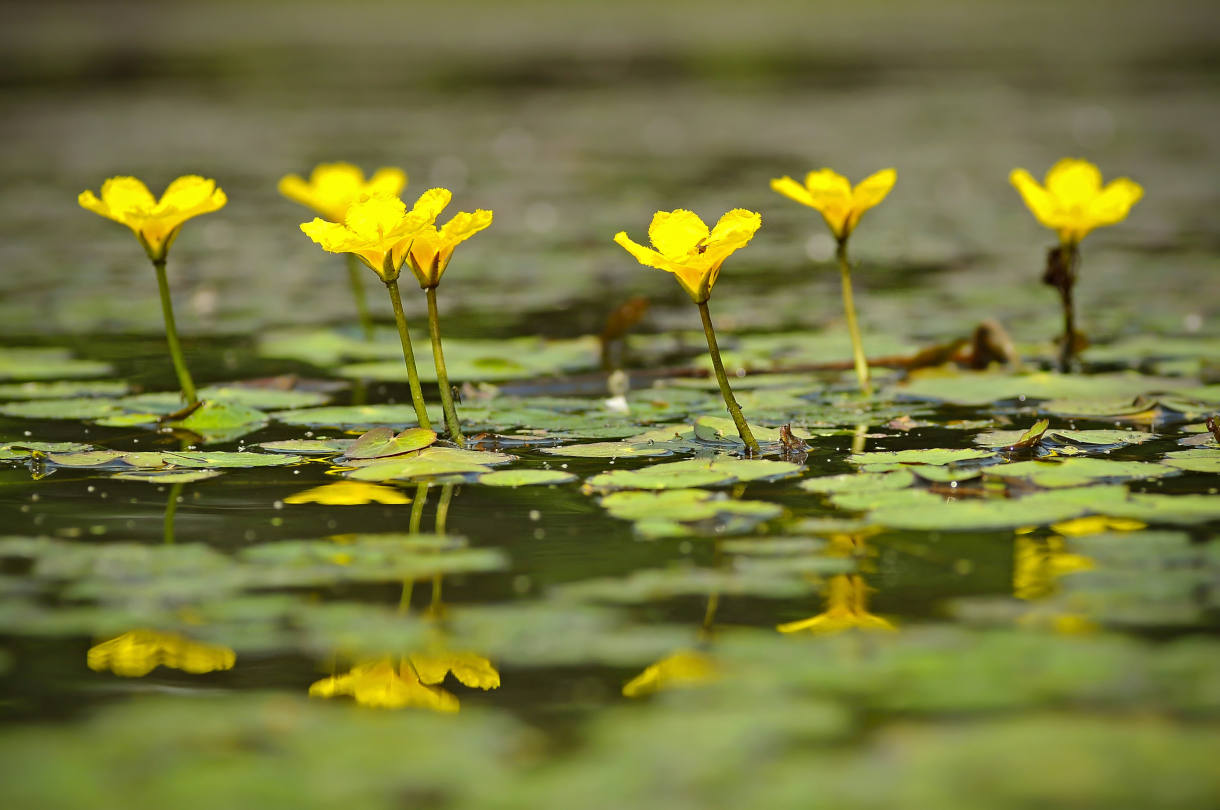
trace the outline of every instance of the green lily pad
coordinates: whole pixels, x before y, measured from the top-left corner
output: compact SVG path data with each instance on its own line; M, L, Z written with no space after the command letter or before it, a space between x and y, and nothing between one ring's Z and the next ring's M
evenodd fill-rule
M1040 409L1045 412L1067 417L1086 418L1125 418L1129 420L1153 411L1156 406L1156 402L1140 397L1114 396L1116 397L1061 398L1049 400L1040 404Z
M1155 478L1170 474L1171 470L1155 463L1079 457L1070 457L1056 460L1024 461L990 466L984 471L989 475L1023 478L1039 486L1048 487L1074 487L1104 479L1134 479Z
M991 372L966 372L953 375L927 375L918 377L894 390L907 395L965 405L984 405L999 401L1026 399L1107 398L1125 398L1129 401L1138 395L1160 390L1168 390L1181 383L1172 378L1150 377L1132 373L1088 375L1059 374L1052 372L1021 373Z
M1109 516L1130 518L1148 523L1185 524L1194 524L1220 520L1220 498L1213 494L1168 495L1141 493L1130 493L1126 499L1118 503L1108 503L1096 510Z
M1212 448L1198 448L1186 450L1166 453L1162 463L1175 468L1186 471L1205 473L1220 473L1220 450Z
M658 457L672 455L675 451L671 448L659 443L628 441L619 442L600 442L541 448L539 452L550 455L569 457L601 458Z
M161 454L166 463L176 467L208 469L213 468L242 468L288 466L306 462L304 457L289 454L275 453L260 453L245 451L175 451ZM135 454L126 454L130 458Z
M1157 434L1145 431L1096 429L1084 430L1052 429L1050 433L1050 439L1055 442L1082 445L1127 445L1140 444L1158 438Z
M515 456L487 451L470 451L447 448L430 447L405 457L379 460L365 466L360 466L345 475L355 480L375 482L454 475L472 475L492 472L491 465L502 464L514 460Z
M1122 486L1094 486L1067 490L1036 493L1015 499L976 499L946 500L942 498L918 501L897 499L892 503L879 503L867 516L871 522L888 528L933 531L982 531L1046 525L1097 511L1106 512L1110 504L1120 502L1127 494Z
M259 443L258 447L271 452L305 455L337 455L346 450L353 440L349 439L297 439L293 440L274 441Z
M183 419L167 423L199 433L218 431L264 423L268 420L268 415L261 411L241 404L219 400L204 400L200 406Z
M62 467L99 467L116 463L125 465L123 458L125 453L121 451L103 450L88 450L79 452L59 453L51 453L46 456L46 461L51 464Z
M0 406L0 415L31 419L50 419L89 420L120 413L121 409L111 400L83 397L37 400L21 402L11 402Z
M363 406L329 406L273 412L270 417L281 423L291 425L341 427L373 427L383 425L417 425L415 409L410 405L365 405Z
M890 472L845 474L807 479L800 482L798 486L804 491L824 493L904 489L914 484L916 479L914 474L909 469L900 469Z
M322 406L331 398L326 394L321 392L271 388L249 385L230 385L226 386L208 386L198 392L200 397L205 400L213 400L265 411Z
M624 489L659 490L710 486L740 481L771 480L799 474L802 468L795 463L752 459L746 460L719 456L706 459L695 459L654 465L638 470L618 470L594 476L587 481L587 486L592 489L606 491Z
M784 511L779 505L758 501L730 499L709 491L688 489L657 492L620 492L609 495L602 499L601 504L611 516L633 522L636 535L650 539L702 536L732 536L751 532L761 523L781 515Z
M638 570L623 578L592 579L555 588L556 596L564 600L637 604L644 604L686 596L706 596L711 593L736 596L754 596L764 598L790 598L809 593L813 588L800 573L776 567L748 572L739 570L700 568L689 566L675 566L667 569L650 569ZM843 562L837 560L832 563L841 569Z
M912 449L897 451L876 451L851 454L846 461L855 464L864 465L881 464L919 464L940 466L996 457L995 453L987 450L965 449Z
M481 474L477 480L481 484L489 486L508 487L516 487L534 485L548 485L568 483L577 480L577 476L560 470L532 469L520 469L518 470L503 470Z
M18 400L57 399L87 397L117 397L126 394L129 389L128 384L121 381L99 380L86 380L82 381L59 381L11 383L0 385L0 400Z
M0 442L0 461L25 459L36 453L69 453L89 450L91 445L75 442L14 441L12 442Z
M156 425L165 414L143 412L145 413L121 413L92 420L95 424L105 427L126 427L149 426Z
M920 479L935 483L949 483L967 481L980 478L988 468L962 469L950 465L946 466L922 465L910 465L907 469Z
M0 380L10 379L23 380L53 380L57 378L99 377L112 373L112 367L106 363L72 358L72 352L66 349L41 347L33 348L9 347L0 349Z
M974 443L986 447L1005 450L1013 450L1034 447L1046 432L1050 421L1042 418L1027 430L1016 430L994 431L977 435L973 438Z
M114 479L166 484L189 483L205 480L216 477L222 474L220 470L200 469L190 470L138 471L122 471L114 473L110 477Z
M389 427L378 427L369 430L350 444L344 452L344 456L349 459L371 459L389 457L422 449L436 443L437 435L434 431L421 428L411 428L396 434Z
M700 441L719 444L743 445L735 424L731 418L714 416L699 416L694 423L694 435ZM757 441L771 443L780 441L780 430L752 424L748 424L752 434ZM793 435L806 440L813 437L809 432L801 428L792 428Z

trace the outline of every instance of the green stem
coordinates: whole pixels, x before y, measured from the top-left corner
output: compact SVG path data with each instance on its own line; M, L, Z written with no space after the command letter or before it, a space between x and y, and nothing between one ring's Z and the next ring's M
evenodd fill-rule
M426 291L429 327L433 355L446 426L451 440L464 449L465 443L453 399L444 358L439 326L439 317L436 299L436 287L428 287Z
M867 360L864 351L855 309L850 274L850 266L847 255L847 239L841 239L838 244L836 254L842 278L842 291L845 311L852 343L855 369L861 391L866 396L871 396L872 391Z
M402 583L399 606L398 610L400 615L406 615L409 611L413 590L414 580L409 579L405 579Z
M372 341L374 337L374 324L369 310L363 282L363 274L359 260L354 254L346 254L346 259L351 290L365 341Z
M746 447L748 455L758 455L760 451L759 445L753 436L740 408L735 399L723 366L707 302L703 300L698 305L715 373L726 405L740 436Z
M1066 277L1060 289L1064 318L1064 335L1060 351L1059 366L1060 372L1065 374L1071 372L1074 359L1076 344L1076 337L1074 303L1074 287L1079 260L1079 248L1074 242L1067 246L1066 269Z
M163 544L170 545L175 544L175 519L179 498L184 487L184 483L180 482L171 485L164 514L163 525Z
M182 393L188 404L198 401L196 389L190 374L186 366L177 332L165 266L165 259L152 261L156 272L168 344L172 360Z
M385 282L391 299L407 372L411 395L419 426L425 429L431 430L431 424L428 417L417 370L412 346L403 309L397 280Z

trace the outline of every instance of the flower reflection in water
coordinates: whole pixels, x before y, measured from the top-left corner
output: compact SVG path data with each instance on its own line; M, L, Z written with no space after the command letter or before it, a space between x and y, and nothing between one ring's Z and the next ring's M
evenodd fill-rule
M1092 558L1069 552L1062 536L1036 537L1017 535L1014 546L1013 595L1018 599L1035 602L1051 600L1059 591L1058 579L1069 574L1093 569L1094 565ZM1056 604L1048 604L1025 613L1019 618L1020 625L1031 627L1046 627L1062 634L1084 634L1098 629L1096 623L1086 615L1070 610L1062 610Z
M869 594L873 590L862 576L856 573L831 575L826 583L826 599L824 611L808 618L778 625L776 629L783 633L809 632L818 634L843 632L852 629L894 632L897 628L889 621L868 611ZM871 553L866 543L866 538L878 532L878 528L869 528L858 532L833 534L830 538L829 556L866 559Z
M430 603L424 613L424 619L430 623L433 638L426 648L397 656L386 655L359 662L346 673L329 677L313 683L309 689L309 696L326 698L350 696L360 705L374 708L391 709L414 707L452 714L460 709L459 698L441 686L450 674L463 686L484 690L497 689L500 685L500 674L488 658L471 651L450 648L442 623L445 611L441 597L443 578L438 574L433 577ZM453 484L444 484L437 507L435 533L443 536L454 488ZM417 533L424 503L427 499L428 487L426 483L418 486L412 513L411 530ZM405 616L410 608L414 582L409 580L404 582L399 612Z
M137 629L91 647L87 654L87 665L93 671L109 671L122 677L143 677L160 666L195 674L231 669L235 663L236 656L234 651L226 647L198 642L174 633L143 629Z

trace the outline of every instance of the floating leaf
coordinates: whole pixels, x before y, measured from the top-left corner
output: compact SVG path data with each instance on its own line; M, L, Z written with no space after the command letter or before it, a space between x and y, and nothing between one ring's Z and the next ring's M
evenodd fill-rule
M177 451L162 453L165 463L178 467L201 468L238 468L288 466L306 462L305 458L289 454L258 453L247 451ZM129 458L135 454L127 454Z
M371 429L360 436L348 446L344 453L345 457L351 459L369 459L389 457L421 449L435 443L438 437L434 431L422 428L411 428L395 435L394 431L386 426Z
M256 446L271 452L307 455L337 455L346 450L353 440L349 439L297 439L293 440L272 441L260 443Z
M914 474L909 469L900 469L890 472L845 474L807 479L800 482L799 487L805 491L824 493L904 489L914 484L916 479Z
M122 412L111 400L84 397L38 400L22 402L12 402L0 406L0 415L31 419L54 419L85 420L98 418Z
M11 400L56 399L90 397L116 397L124 395L129 389L127 383L120 381L98 380L86 381L59 381L12 383L0 385L0 400Z
M1123 445L1140 444L1158 438L1156 433L1132 430L1109 430L1105 429L1083 430L1054 429L1050 431L1050 439L1055 442L1082 445Z
M1132 373L1087 375L1078 375L1043 372L1020 374L989 372L966 372L947 376L929 373L917 376L895 390L907 395L967 405L984 405L999 401L1029 399L1098 398L1124 398L1129 402L1136 396L1154 391L1171 389L1178 382L1170 378L1144 376Z
M196 470L131 471L122 471L114 473L111 478L121 480L139 481L151 483L167 484L190 483L205 480L216 477L222 474L220 470L210 470L200 469Z
M269 419L266 413L237 403L220 400L204 400L200 406L183 419L168 423L199 433L205 433L264 423Z
M515 459L511 455L486 451L467 451L448 448L430 447L404 457L376 461L346 474L348 478L363 481L385 481L453 475L469 475L492 472L490 465L506 463Z
M68 349L41 347L8 347L0 349L0 379L33 380L51 380L59 378L97 377L112 373L112 367L106 363L86 360L74 359Z
M1034 493L1021 498L1007 499L968 499L948 501L942 498L918 501L895 499L890 503L879 502L868 516L870 521L889 528L931 531L974 531L1008 529L1024 526L1038 526L1062 521L1094 511L1108 512L1111 505L1122 501L1126 494L1122 486L1094 486L1068 490Z
M965 449L912 449L896 451L878 451L855 453L849 456L847 461L854 464L866 465L877 464L908 464L945 465L996 457L995 453L987 450Z
M652 490L700 487L731 483L738 481L771 480L798 474L802 468L794 463L765 460L746 460L720 456L707 459L695 459L654 465L638 470L618 470L594 476L588 480L587 487L598 490L636 489Z
M642 443L634 441L624 441L622 442L601 442L542 448L539 452L550 455L569 457L603 458L658 457L672 455L675 450L660 443Z
M270 416L280 423L292 425L342 427L372 427L382 425L417 425L416 415L413 407L409 405L365 405L363 406L330 406L273 412Z
M1024 478L1039 486L1048 487L1073 487L1103 479L1136 479L1161 477L1171 472L1164 467L1154 463L1078 457L1071 457L1055 460L1024 461L990 466L984 471L989 475Z
M1036 445L1046 432L1049 426L1049 419L1042 419L1026 430L993 431L975 436L973 441L977 444L987 447L1004 450L1014 450L1030 448Z
M1211 448L1199 448L1167 453L1162 463L1181 470L1187 471L1216 474L1220 472L1220 450Z
M501 487L515 487L535 485L550 485L568 483L577 480L577 476L560 470L532 469L518 469L497 471L481 474L477 480L480 484Z

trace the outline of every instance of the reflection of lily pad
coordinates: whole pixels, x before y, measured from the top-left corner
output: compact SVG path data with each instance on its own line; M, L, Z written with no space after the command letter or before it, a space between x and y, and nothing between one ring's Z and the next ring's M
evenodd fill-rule
M920 502L902 501L877 505L868 516L870 521L889 528L934 531L973 531L1006 529L1024 526L1039 526L1072 518L1094 511L1104 511L1105 505L1120 501L1126 494L1122 486L1096 486L1078 489L1036 493L1015 499L968 499L948 501L942 498Z
M502 487L516 487L534 485L549 485L567 483L577 480L575 475L559 470L533 469L516 469L490 472L479 475L478 482L484 485Z
M700 534L717 535L741 534L752 530L761 522L778 516L784 512L780 506L760 501L730 499L707 490L695 489L655 492L630 491L613 493L603 498L601 504L611 516L635 522L637 534L650 538L691 536Z

